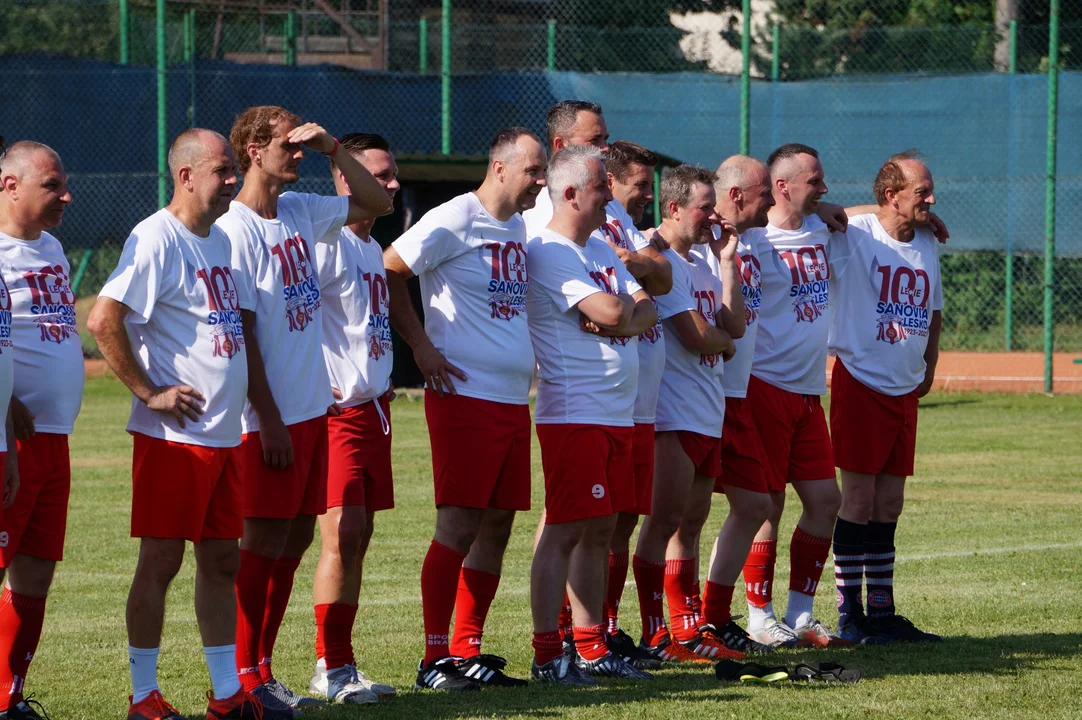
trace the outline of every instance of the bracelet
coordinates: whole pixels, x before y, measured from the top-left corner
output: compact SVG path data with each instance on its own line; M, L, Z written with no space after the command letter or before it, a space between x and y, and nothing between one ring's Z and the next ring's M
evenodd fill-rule
M329 157L333 156L339 149L339 141L337 138L333 138L334 140L334 145L333 149L329 152L323 152L322 155Z

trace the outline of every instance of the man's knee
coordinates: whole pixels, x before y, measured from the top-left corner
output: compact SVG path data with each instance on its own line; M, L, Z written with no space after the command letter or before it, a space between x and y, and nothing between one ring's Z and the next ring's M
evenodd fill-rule
M22 554L16 554L12 560L7 579L9 585L13 591L19 594L31 597L43 598L47 596L55 572L56 562Z
M482 524L482 532L489 544L494 547L502 549L506 547L510 539L515 517L515 511L488 509L485 514Z
M478 509L447 506L443 506L438 509L436 531L436 541L462 554L467 554L478 534L484 514L483 510Z
M584 538L588 521L582 520L563 523L545 525L540 534L538 544L535 550L535 560L543 560L547 554L556 553L563 557L569 556L576 545Z
M290 522L289 532L283 552L292 557L299 557L312 543L316 521L316 517L311 515L299 515Z
M141 546L136 571L136 581L149 582L158 585L167 585L178 573L183 562L184 546L184 540L173 540L143 539Z
M240 547L248 552L267 557L276 558L280 556L285 548L291 531L291 521L286 519L246 518L244 522L244 532Z
M842 504L842 496L834 479L826 479L821 481L814 481L813 492L807 494L802 498L807 514L819 517L836 517Z
M195 546L197 572L204 578L232 584L239 570L240 558L239 549L235 540L205 540Z
M744 498L738 507L731 510L736 513L737 519L758 526L765 522L773 516L775 506L768 493L755 493Z
M871 518L878 522L897 522L903 510L904 504L904 496L900 493L892 493L885 496L876 496L873 509L870 514Z

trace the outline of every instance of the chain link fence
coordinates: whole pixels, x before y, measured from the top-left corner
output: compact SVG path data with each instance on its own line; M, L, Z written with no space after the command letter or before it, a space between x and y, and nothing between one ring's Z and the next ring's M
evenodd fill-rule
M542 133L546 108L564 98L590 99L602 103L613 137L635 140L680 161L713 165L741 148L741 19L738 2L655 2L651 0L488 0L454 3L448 21L434 0L226 0L169 0L165 8L166 103L159 115L155 2L145 0L0 0L0 136L38 139L56 147L65 159L75 199L61 231L84 297L95 294L112 267L130 227L158 207L158 124L171 136L192 124L227 131L237 113L251 104L280 103L338 133L361 129L384 133L401 156L481 155L497 128L520 123ZM990 22L934 27L813 27L777 19L772 1L753 0L749 131L751 154L763 157L783 142L801 141L820 149L834 202L871 203L871 180L887 154L918 147L935 173L940 212L953 234L942 255L947 303L943 348L972 350L1041 349L1043 326L1049 31L1046 12L1040 24L996 25ZM1082 240L1075 231L1082 220L1082 17L1069 14L1060 28L1054 308L1056 350L1082 351ZM304 188L330 191L322 163L302 164Z

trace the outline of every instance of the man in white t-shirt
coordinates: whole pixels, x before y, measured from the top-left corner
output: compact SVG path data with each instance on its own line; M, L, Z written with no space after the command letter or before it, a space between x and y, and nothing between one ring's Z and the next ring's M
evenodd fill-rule
M742 658L744 653L728 649L715 635L699 632L698 583L699 537L709 511L715 480L721 473L721 442L725 400L722 382L724 362L735 353L733 338L743 336L745 311L734 259L737 247L736 231L715 213L714 173L698 166L682 165L666 173L660 188L662 222L658 232L668 244L674 280L673 292L655 299L666 329L666 360L657 402L655 473L651 514L645 518L634 554L643 622L642 645L660 660L687 659L675 646L705 659ZM672 628L665 626L662 593L667 598ZM708 255L721 270L719 278L708 259ZM715 241L714 228L720 225L722 230Z
M319 517L321 551L313 585L317 663L310 689L334 702L357 704L376 701L380 695L394 695L394 688L368 680L357 668L352 638L360 591L363 561L372 536L375 512L395 507L391 464L390 379L393 363L392 341L388 313L388 293L381 246L370 236L375 217L342 228L337 244L319 243L315 249L323 312L323 352L332 387L339 395L340 414L328 418L327 512ZM340 145L372 174L392 199L400 186L396 178L398 169L386 139L374 134L352 133L342 137ZM331 169L338 195L349 195L345 177L332 160Z
M65 209L72 199L61 160L52 148L25 140L12 145L0 161L0 272L5 300L1 308L11 332L0 339L10 344L0 349L14 363L13 386L7 386L2 403L10 394L12 422L17 443L20 484L13 504L3 511L5 540L0 548L0 578L7 570L7 584L0 599L0 718L37 716L22 700L28 667L39 643L47 598L57 562L62 560L71 477L68 440L81 405L84 374L82 351L75 320L74 297L68 282L70 268L59 240L46 232L60 224Z
M545 682L572 685L593 684L592 675L646 679L650 677L607 648L602 605L609 544L618 513L635 505L631 450L638 361L634 338L657 323L657 313L651 300L624 267L612 247L592 235L605 218L605 207L611 199L601 153L591 146L575 145L555 153L549 167L550 194L556 206L551 222L526 246L532 287L527 301L530 332L538 364L538 393L535 415L545 477L545 524L536 543L531 574L531 601L534 625L534 677ZM570 589L577 666L565 655L558 625L565 587Z
M842 502L832 538L839 613L839 636L857 644L883 640L938 641L940 636L924 632L894 610L895 529L903 506L905 478L913 473L919 398L930 390L937 360L943 297L936 239L928 226L935 200L933 175L912 151L892 156L880 169L873 188L878 207L874 213L851 216L847 234L834 239L831 252L834 316L829 339L829 351L837 356L832 372L830 420L835 462L841 474ZM867 616L862 605L862 575L867 583Z
M207 718L290 718L293 713L265 706L241 686L235 666L234 616L222 610L236 603L233 585L238 559L237 539L242 535L241 482L235 462L248 377L241 312L255 305L247 283L231 265L230 239L212 223L227 210L236 184L233 159L226 139L207 129L182 132L170 149L168 160L176 192L169 206L138 224L125 244L118 266L105 284L87 324L114 373L133 393L131 416L127 428L134 438L131 536L141 538L139 559L126 607L132 692L129 720L174 720L181 717L158 689L157 666L168 585L181 566L186 540L194 542L196 563L196 612L213 687Z
M249 371L248 403L241 421L244 434L239 452L245 522L237 584L237 664L243 686L268 702L276 701L296 708L320 703L292 691L273 676L272 653L300 560L312 539L316 516L325 512L327 499L327 413L334 400L323 356L321 294L314 253L317 243L338 243L341 227L391 212L392 204L384 188L323 128L277 106L255 106L241 113L231 129L230 139L244 185L218 225L231 238L234 262L255 295L255 308L243 313ZM282 191L298 179L297 169L305 147L331 158L346 178L350 196L326 196Z
M488 170L481 186L430 211L388 248L384 255L389 289L392 325L414 351L414 358L426 381L425 410L431 445L437 514L435 532L421 570L421 592L426 652L418 667L416 687L448 691L473 690L482 685L522 686L526 681L504 675L504 659L480 652L484 623L499 584L503 558L516 512L530 508L530 424L528 394L535 367L526 319L527 272L525 227L519 212L532 207L545 184L545 151L536 135L522 127L501 130L490 145ZM419 275L424 313L423 326L409 298L406 279ZM451 615L455 616L453 643L449 643Z
M773 647L806 644L824 646L838 639L811 615L814 596L826 561L840 497L834 473L831 445L820 397L825 393L826 343L831 314L829 248L832 233L817 215L820 198L827 192L822 165L814 148L794 143L777 148L768 160L774 200L764 238L760 246L761 300L754 356L746 396L763 449L773 510L755 537L743 571L749 607L748 633L756 641ZM804 507L790 546L789 602L784 623L776 618L771 600L778 530L787 482L791 482Z

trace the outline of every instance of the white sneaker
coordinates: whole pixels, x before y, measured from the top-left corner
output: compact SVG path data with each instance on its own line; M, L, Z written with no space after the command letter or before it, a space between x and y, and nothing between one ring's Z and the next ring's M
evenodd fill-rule
M353 681L371 692L377 698L393 696L397 693L394 687L369 680L364 673L352 666L343 666L352 668L354 676ZM328 698L328 674L326 668L326 662L324 658L319 658L316 664L309 690L313 694ZM353 702L373 702L371 701L349 701Z
M749 636L756 642L772 648L789 648L797 646L800 640L797 634L784 623L776 619L769 619L760 630L749 630Z

